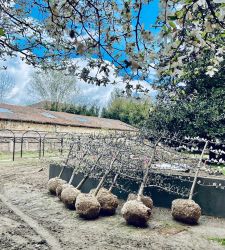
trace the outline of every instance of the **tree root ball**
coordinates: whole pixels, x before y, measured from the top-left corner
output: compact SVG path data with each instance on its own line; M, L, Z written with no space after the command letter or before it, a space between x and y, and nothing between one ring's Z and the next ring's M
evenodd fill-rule
M146 206L151 209L153 208L153 201L150 197L142 195L141 196L141 202ZM139 197L135 194L131 194L133 193L129 194L128 199L127 197L127 201L133 200L137 200L137 197Z
M201 209L199 205L192 200L184 199L177 199L172 202L172 215L174 219L188 224L197 224L199 219L201 215Z
M66 182L58 177L56 177L54 178L49 179L48 183L47 187L48 185L48 189L50 193L55 195L56 194L56 190L57 186L61 184L61 183L63 184Z
M100 214L101 213L103 215L111 215L115 214L117 208L119 203L118 200L117 196L113 194L109 191L107 189L101 188L98 193L96 197L101 206Z
M75 205L77 213L78 213L80 217L82 217L86 219L94 219L98 217L100 212L101 205L100 204L95 196L89 193L90 194L79 194L77 197Z
M73 188L74 186L69 184L65 182L66 183L61 183L57 186L56 190L56 194L61 201L61 194L64 189L68 187L69 187Z
M146 206L140 201L134 200L129 200L131 201L127 201L123 206L121 212L124 218L128 224L133 225L139 227L143 227L147 226L147 223L150 217L151 213L151 209Z
M66 187L66 188L62 190L61 197L62 202L70 209L74 209L75 208L75 204L77 196L80 194L80 190L79 190L74 187Z

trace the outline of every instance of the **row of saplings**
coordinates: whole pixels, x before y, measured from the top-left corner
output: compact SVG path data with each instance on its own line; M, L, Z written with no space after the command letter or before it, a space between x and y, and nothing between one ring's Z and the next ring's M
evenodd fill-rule
M118 198L111 192L118 178L118 174L116 174L112 183L109 189L102 188L107 176L111 171L117 156L117 154L112 160L108 169L106 170L97 187L88 193L81 193L80 189L89 177L98 163L100 156L94 165L77 186L76 188L71 184L74 178L76 170L74 169L68 183L60 178L63 172L65 167L63 167L58 177L51 178L48 183L48 189L51 194L57 195L62 202L69 208L75 209L79 216L86 219L96 219L100 214L109 215L115 214L118 204ZM130 194L127 201L123 205L121 212L124 218L128 224L140 227L146 226L151 214L153 206L153 202L151 198L143 195L145 185L146 185L149 173L149 169L153 161L155 150L149 162L145 167L145 173L137 195L133 194ZM172 202L172 216L177 220L190 224L196 224L201 216L201 207L193 201L192 198L193 193L196 182L197 174L193 183L190 194L189 199L177 199Z

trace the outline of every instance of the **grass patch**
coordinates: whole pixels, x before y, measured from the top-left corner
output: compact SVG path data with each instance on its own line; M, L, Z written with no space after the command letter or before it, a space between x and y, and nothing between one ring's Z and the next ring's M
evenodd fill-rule
M211 238L209 239L217 242L223 246L225 246L225 238Z

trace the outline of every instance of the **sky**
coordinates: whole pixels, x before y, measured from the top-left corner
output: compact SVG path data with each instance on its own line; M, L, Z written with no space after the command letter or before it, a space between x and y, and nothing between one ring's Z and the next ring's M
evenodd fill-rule
M35 70L32 66L28 65L17 56L16 58L8 58L4 65L6 65L8 73L12 76L15 81L15 86L6 98L5 102L12 104L21 105L26 105L31 103L38 102L32 96L28 88L30 82L32 78L32 74ZM106 87L102 86L100 87L90 84L85 83L82 80L76 79L77 84L80 90L79 96L75 98L74 102L78 99L85 103L94 103L102 107L107 105L111 95L112 91L116 88L124 88L125 84L115 85L107 85ZM145 26L149 26L154 23L158 14L159 8L159 0L154 0L148 8L147 7L143 8L142 13L141 19ZM144 82L139 82L150 90L150 95L154 97L156 93L151 87L150 85ZM83 59L79 64L82 68L86 63ZM38 15L35 10L32 15L36 18ZM0 61L0 66L3 65L3 62ZM138 81L133 81L132 83L136 84ZM152 30L154 34L158 31ZM114 77L111 73L110 78ZM93 73L97 70L93 69Z

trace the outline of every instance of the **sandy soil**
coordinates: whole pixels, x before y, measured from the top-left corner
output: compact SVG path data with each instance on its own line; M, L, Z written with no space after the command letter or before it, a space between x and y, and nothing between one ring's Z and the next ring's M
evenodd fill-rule
M48 179L48 163L35 160L30 161L26 159L26 162L21 161L13 164L9 162L0 162L0 250L9 249L39 249L43 250L48 249L152 249L163 249L167 250L172 249L214 249L218 250L224 248L216 242L209 239L216 237L225 238L225 219L202 216L199 225L195 226L189 226L176 222L172 220L168 209L154 208L152 217L147 228L141 229L126 225L118 210L117 215L109 217L102 217L93 221L87 221L79 218L75 211L68 210L64 206L56 197L49 195L46 188L46 184Z

